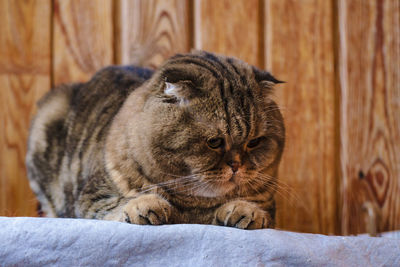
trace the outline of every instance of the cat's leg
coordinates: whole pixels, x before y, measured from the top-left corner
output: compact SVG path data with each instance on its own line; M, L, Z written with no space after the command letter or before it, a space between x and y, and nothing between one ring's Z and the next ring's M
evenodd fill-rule
M129 223L139 224L143 225L148 224L155 225L166 224L171 223L171 220L173 212L173 207L168 201L164 199L160 196L156 194L144 194L132 199L122 208L124 220Z
M217 225L234 227L242 229L255 229L270 228L272 224L272 219L269 213L260 208L257 204L248 201L240 200L234 200L223 205L216 210L214 216L213 224Z
M177 214L175 208L166 200L159 195L154 193L141 194L135 190L122 194L112 181L107 178L107 175L99 171L96 176L92 176L85 185L79 197L77 211L77 217L96 219L109 220L139 224L154 224L154 225L170 223L174 221L172 216Z
M89 195L82 197L80 203L80 216L77 217L117 221L137 224L145 224L158 225L171 223L172 216L175 212L171 204L160 196L156 194L145 194L127 198L114 196L110 197L106 195L102 196L96 196L94 201L93 195L89 196Z
M101 219L107 220L111 220L130 223L144 225L158 225L171 223L172 216L174 212L171 204L160 196L156 194L145 194L143 195L139 195L136 197L127 198L120 201L119 205L108 211ZM97 211L97 215L102 212Z

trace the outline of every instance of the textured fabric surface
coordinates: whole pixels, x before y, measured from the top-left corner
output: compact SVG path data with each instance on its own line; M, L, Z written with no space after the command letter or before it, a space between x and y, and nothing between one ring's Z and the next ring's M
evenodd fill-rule
M268 229L250 231L207 225L182 225L142 226L108 221L73 219L31 218L14 218L0 217L0 266L7 266L138 266L283 266L299 265L309 266L400 266L400 232L395 232L379 238L374 238L366 236L346 237L305 234Z

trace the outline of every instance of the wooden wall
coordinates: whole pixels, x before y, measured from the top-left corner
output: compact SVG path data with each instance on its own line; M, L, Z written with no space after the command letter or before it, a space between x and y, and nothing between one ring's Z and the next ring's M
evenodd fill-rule
M86 81L97 69L110 64L136 64L155 68L167 58L177 52L188 52L192 48L207 50L238 57L256 66L270 70L275 76L288 82L277 86L275 96L282 108L287 126L287 145L280 171L281 186L278 196L278 227L298 231L331 234L352 234L365 232L365 202L378 212L378 230L400 229L400 0L150 0L29 0L25 1L1 0L0 8L0 215L13 216L35 216L36 201L28 186L24 164L29 121L35 110L35 101L54 85L71 81Z

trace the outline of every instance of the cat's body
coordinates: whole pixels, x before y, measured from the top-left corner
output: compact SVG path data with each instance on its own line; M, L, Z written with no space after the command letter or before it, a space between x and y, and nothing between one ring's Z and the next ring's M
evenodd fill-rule
M32 123L28 147L27 164L30 183L47 216L92 218L124 221L141 224L186 223L218 224L251 229L273 227L275 210L274 198L277 170L284 144L284 129L282 117L276 105L269 97L272 84L278 82L269 73L263 72L240 61L203 52L174 56L156 72L136 67L109 67L99 72L87 83L61 86L48 94L40 101L38 113Z

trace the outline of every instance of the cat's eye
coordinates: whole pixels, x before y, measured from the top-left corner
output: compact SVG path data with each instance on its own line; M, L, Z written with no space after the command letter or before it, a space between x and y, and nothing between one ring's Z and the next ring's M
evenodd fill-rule
M266 137L259 137L254 139L253 139L248 142L247 145L248 148L254 148L258 146L265 138Z
M211 138L207 140L207 144L210 148L215 149L221 148L224 144L224 139L222 138Z

